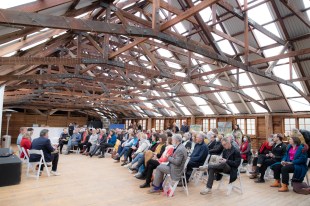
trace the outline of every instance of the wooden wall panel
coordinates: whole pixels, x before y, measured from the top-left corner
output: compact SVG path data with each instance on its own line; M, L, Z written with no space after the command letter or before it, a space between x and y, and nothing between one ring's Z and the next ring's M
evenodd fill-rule
M87 118L86 116L76 117L68 117L68 115L64 115L60 116L60 115L45 116L37 114L15 113L13 113L11 117L9 127L8 134L12 136L12 143L16 143L16 140L19 133L19 128L24 126L27 127L32 127L34 123L35 124L39 124L39 126L43 125L53 127L66 127L68 126L70 122L75 122L79 125L83 125L87 124ZM6 134L6 132L7 120L5 115L3 115L2 124L2 135Z
M285 117L277 116L273 116L273 122L272 120L273 124L273 129L274 133L284 133L284 129L282 125L282 121L284 118Z

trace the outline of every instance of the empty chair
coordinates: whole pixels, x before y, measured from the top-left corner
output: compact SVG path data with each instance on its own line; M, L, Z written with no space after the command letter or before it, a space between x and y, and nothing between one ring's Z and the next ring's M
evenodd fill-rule
M46 171L48 177L49 175L50 177L50 174L47 168L47 165L45 161L43 151L41 150L37 150L31 149L33 150L28 150L29 157L32 154L36 154L41 156L40 160L37 162L32 162L28 161L27 170L27 177L36 177L36 179L39 179L40 173L40 169L43 164ZM38 169L35 176L33 176L29 175L29 174L30 166L34 172L35 170L35 169L38 164Z

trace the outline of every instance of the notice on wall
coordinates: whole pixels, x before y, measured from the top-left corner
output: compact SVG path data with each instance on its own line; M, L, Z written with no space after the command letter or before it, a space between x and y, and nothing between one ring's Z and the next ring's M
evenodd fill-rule
M202 131L202 125L190 125L190 131L194 131L198 132Z
M218 122L218 130L219 134L225 134L223 135L231 134L232 130L232 122Z
M1 138L2 125L2 121L3 107L4 94L5 86L1 86L0 89L0 136Z

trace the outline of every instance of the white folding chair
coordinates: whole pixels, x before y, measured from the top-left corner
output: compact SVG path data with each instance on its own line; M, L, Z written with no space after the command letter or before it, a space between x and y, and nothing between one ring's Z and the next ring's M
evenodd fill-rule
M106 152L104 154L105 157L111 157L112 154L110 154L114 151L114 147L108 147L106 150Z
M173 181L171 178L170 174L167 174L164 181L163 185L168 187L169 188L165 189L169 191L168 197L172 197L176 189L178 184L181 180L182 184L182 186L185 191L188 197L188 190L186 178L186 168L188 163L190 159L190 157L188 157L184 165L183 171L182 174L181 179L177 181Z
M269 180L274 178L273 171L270 167L271 166L267 167L264 178L265 180Z
M236 186L232 184L234 183L229 183L228 186L227 195L231 195L230 194L233 188L234 189L240 190L241 194L243 193L242 183L241 178L240 171L242 166L243 160L242 158L241 161L241 162L238 168L237 174L237 178L239 181L239 186ZM219 174L223 175L222 179L221 179L217 189L221 189L219 188L221 187L223 182L223 178L226 177L229 179L230 178L230 174L221 173Z
M307 185L310 186L309 182L309 178L308 175L309 171L307 171L306 176L305 175L306 179ZM307 167L309 167L310 158L308 158L307 161Z
M80 153L80 149L78 145L73 145L71 150L70 151L75 153L78 154ZM76 147L76 148L75 149L75 147Z
M198 171L199 168L193 168L193 169L190 179L189 177L189 181L193 181L195 186L197 186L200 181L201 183L203 175L206 171ZM211 156L210 154L209 154L206 159L203 165L203 167L208 165L209 160Z
M22 150L20 146L21 145L17 145L19 153L19 158L22 153Z
M28 152L26 152L24 147L21 147L22 152L24 155L23 163L27 163L27 165L29 161L29 157L27 153Z
M50 176L49 170L48 170L46 162L44 158L44 155L43 150L37 150L31 149L33 150L27 150L29 155L29 158L32 154L36 155L40 155L41 157L39 161L37 162L32 162L28 161L27 172L27 177L36 177L37 181L39 179L41 166L44 165L44 167L47 173L47 176ZM38 171L37 171L35 176L31 175L29 175L29 172L30 166L34 172L35 170L35 169L38 164Z

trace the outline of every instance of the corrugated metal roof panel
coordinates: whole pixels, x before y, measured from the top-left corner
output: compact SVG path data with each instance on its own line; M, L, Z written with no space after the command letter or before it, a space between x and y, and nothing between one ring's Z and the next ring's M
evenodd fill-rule
M308 33L310 32L310 28L309 28L303 23L295 16L291 16L293 17L289 17L285 19L284 18L284 23L290 37L291 38L297 37Z
M285 100L273 100L271 101L267 101L267 103L271 109L273 113L274 112L290 112L290 109Z

